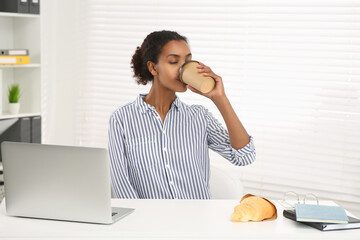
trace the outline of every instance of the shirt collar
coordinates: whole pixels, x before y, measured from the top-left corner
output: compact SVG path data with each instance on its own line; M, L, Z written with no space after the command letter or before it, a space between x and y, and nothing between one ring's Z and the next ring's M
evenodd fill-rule
M143 99L148 94L139 94L138 98L136 100L136 104L139 109L141 113L145 113L149 111L150 110L155 110L155 107L151 105L146 103ZM184 110L184 104L176 95L176 97L171 106L172 109L174 107L176 110L181 111L183 108Z

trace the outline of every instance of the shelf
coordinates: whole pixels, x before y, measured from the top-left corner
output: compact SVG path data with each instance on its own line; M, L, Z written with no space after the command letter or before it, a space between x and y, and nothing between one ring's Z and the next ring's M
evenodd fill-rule
M17 118L28 117L40 116L41 114L40 112L37 112L33 113L24 113L14 114L4 113L0 115L0 120L3 119Z
M11 68L38 68L42 65L38 63L34 63L36 64L27 64L11 65L0 65L0 69Z
M30 18L40 18L40 15L38 14L34 14L18 13L2 12L0 12L0 17L15 17Z

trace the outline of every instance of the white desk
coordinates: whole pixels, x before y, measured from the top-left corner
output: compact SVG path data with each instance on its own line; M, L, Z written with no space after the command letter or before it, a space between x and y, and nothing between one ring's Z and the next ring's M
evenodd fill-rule
M112 225L103 225L34 219L5 216L4 200L0 207L0 238L56 238L93 238L119 238L126 239L132 238L159 239L211 239L279 239L360 239L360 229L340 231L324 232L282 217L282 207L277 203L278 219L274 221L235 223L230 221L230 217L239 200L128 200L112 199L113 206L135 208L136 211Z

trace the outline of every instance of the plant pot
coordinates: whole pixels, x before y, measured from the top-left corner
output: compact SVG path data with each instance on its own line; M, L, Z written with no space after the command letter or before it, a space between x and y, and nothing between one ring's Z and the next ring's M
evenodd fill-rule
M10 114L18 114L20 109L20 103L9 103L9 110Z

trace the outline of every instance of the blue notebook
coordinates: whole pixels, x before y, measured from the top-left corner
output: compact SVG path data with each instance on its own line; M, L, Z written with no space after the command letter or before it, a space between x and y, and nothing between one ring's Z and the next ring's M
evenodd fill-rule
M344 209L340 206L330 206L320 205L300 204L296 204L295 206L296 216L296 220L300 222L311 222L334 223L348 223L348 218L346 213Z

